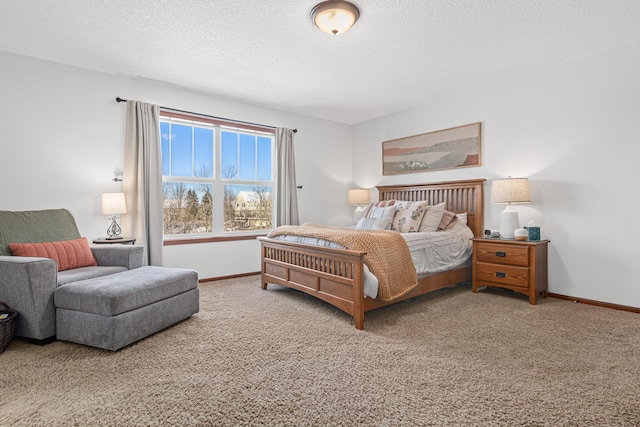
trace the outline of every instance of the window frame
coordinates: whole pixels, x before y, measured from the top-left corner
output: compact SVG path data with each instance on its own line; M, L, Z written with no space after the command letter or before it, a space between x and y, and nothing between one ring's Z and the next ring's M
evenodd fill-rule
M267 235L270 230L257 230L224 232L224 211L220 208L218 213L215 207L224 204L224 185L263 186L267 184L271 187L271 194L273 199L276 186L275 163L275 128L203 115L176 111L160 108L160 122L167 122L192 126L199 126L212 128L214 132L213 163L213 178L169 176L162 175L162 183L171 182L205 183L212 185L213 209L213 233L194 235L189 234L173 235L165 235L163 226L163 245L168 246L173 245L244 240L253 240L257 237ZM271 156L271 163L272 177L271 181L259 180L242 180L238 178L234 179L222 178L221 154L222 150L221 135L222 131L228 131L253 135L257 137L266 136L272 139ZM272 225L275 224L276 214L276 205L272 204ZM167 182L164 178L170 178Z

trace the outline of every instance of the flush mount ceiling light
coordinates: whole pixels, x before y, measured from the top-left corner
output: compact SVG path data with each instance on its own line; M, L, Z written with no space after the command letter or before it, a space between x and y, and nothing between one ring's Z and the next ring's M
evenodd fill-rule
M319 3L312 9L311 14L312 20L317 27L328 34L336 35L341 34L349 30L359 18L359 9L353 4L347 1L337 0L330 0Z

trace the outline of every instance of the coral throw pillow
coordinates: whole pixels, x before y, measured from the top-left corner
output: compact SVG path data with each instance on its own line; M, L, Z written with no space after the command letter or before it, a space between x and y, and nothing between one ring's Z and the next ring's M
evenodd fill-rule
M31 243L11 243L8 245L14 256L50 258L58 264L58 271L62 271L80 267L91 266L98 266L97 262L90 248L86 236L78 239L53 242Z

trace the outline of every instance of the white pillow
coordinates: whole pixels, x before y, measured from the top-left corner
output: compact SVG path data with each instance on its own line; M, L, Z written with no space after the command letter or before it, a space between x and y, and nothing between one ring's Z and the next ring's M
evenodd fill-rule
M463 224L466 225L467 225L468 219L467 212L463 212L465 213L458 213L456 216L458 222Z
M430 205L427 210L423 218L418 231L421 232L435 232L440 224L445 208L445 203L443 202L436 205Z
M385 230L390 228L391 222L391 218L366 218L362 217L358 222L355 229L364 230Z

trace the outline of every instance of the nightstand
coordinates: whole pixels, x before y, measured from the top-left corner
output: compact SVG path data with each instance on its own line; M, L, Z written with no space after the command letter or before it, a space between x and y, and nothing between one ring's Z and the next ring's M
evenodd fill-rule
M473 264L472 291L477 294L479 286L489 286L505 288L527 295L531 304L536 305L537 294L541 292L546 299L548 286L548 246L549 240L533 241L524 241L478 238L473 238Z
M124 238L116 239L98 238L93 240L94 245L95 244L129 244L134 245L136 240L136 238L132 237L122 237Z

